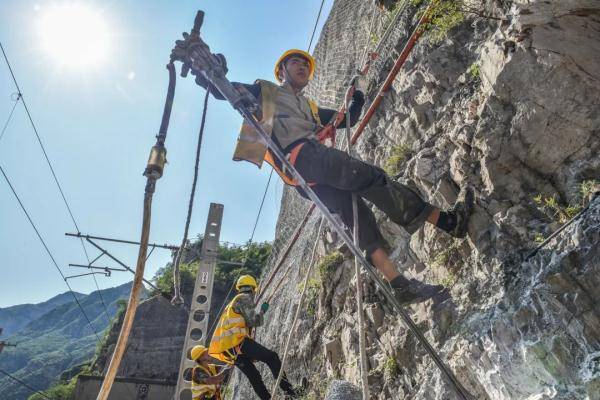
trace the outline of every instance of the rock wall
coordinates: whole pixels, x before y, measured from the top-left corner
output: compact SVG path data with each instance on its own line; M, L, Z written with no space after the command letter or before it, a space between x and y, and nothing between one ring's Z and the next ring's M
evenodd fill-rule
M585 205L592 181L600 182L600 2L591 0L491 0L463 5L472 12L439 43L423 40L417 45L356 147L362 159L398 174L397 179L416 188L430 202L445 209L453 203L461 183L474 186L478 202L465 240L455 240L428 225L411 236L376 210L381 227L392 248L392 257L405 275L431 283L445 284L453 299L439 306L426 301L407 310L464 384L479 399L600 399L600 248L600 198L594 201L587 212L530 260L524 261L530 250ZM308 302L301 314L287 367L291 380L307 387L307 398L323 399L328 383L336 378L358 383L358 343L353 261L348 259L336 268L321 265L311 278ZM370 386L373 399L454 399L454 395L428 357L365 274L365 293ZM323 106L337 107L369 41L371 28L380 37L390 18L388 11L379 11L369 1L336 0L315 50L318 68L307 93ZM267 315L268 324L257 332L257 340L272 349L282 351L292 321L313 242L317 241L320 256L332 251L336 245L330 234L315 237L320 216L314 215L279 275L292 268ZM400 40L384 50L369 77L369 104L415 23L417 10L409 5L394 29ZM302 217L308 203L290 190L284 192L275 249L280 248ZM236 399L254 398L245 378L235 374L231 396Z

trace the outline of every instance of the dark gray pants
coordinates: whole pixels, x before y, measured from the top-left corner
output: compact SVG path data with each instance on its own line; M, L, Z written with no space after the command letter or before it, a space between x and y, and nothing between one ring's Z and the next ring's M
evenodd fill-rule
M351 194L355 193L360 197L358 201L359 245L369 255L378 248L386 248L387 244L382 236L372 212L360 198L366 199L385 213L392 221L401 226L410 233L415 232L425 221L434 207L422 200L417 193L408 187L392 180L383 170L352 157L342 151L324 146L316 141L312 140L305 143L297 157L295 167L306 181L316 183L313 189L330 211L339 215L351 231L353 227ZM301 195L306 196L302 189L298 188Z

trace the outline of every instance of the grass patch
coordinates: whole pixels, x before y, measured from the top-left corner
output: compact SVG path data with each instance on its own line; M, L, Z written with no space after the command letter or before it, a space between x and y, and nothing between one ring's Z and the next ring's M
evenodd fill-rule
M390 156L388 158L385 162L384 169L389 176L394 176L398 175L401 171L401 167L404 161L406 160L410 153L410 148L405 145L401 144L399 145L393 146L390 152Z
M580 185L579 191L581 196L582 202L589 200L590 196L597 191L600 190L600 182L599 182L595 180L584 180Z
M458 279L458 277L455 273L451 272L449 272L447 276L439 282L439 284L447 288L449 288L455 285Z
M467 70L467 72L471 77L474 81L475 80L479 79L480 75L480 68L479 64L475 62L476 63L471 64Z
M317 276L308 279L306 297L307 301L306 309L308 316L314 316L316 313L316 300L320 292L331 273L337 269L343 262L344 258L341 253L336 251L329 254L321 259L317 265ZM298 283L298 290L303 290L303 283Z
M317 266L317 267L321 280L325 280L329 275L331 273L338 267L343 263L344 259L343 255L339 252L335 251L322 258Z
M540 233L536 233L535 235L534 242L540 244L538 243L542 243L545 239L544 235Z
M582 210L582 205L564 205L560 203L554 195L551 197L546 197L541 194L539 194L532 199L538 208L556 222L565 223Z
M387 381L391 381L396 379L400 375L401 369L396 359L392 357L388 357L383 363L383 367L384 379Z

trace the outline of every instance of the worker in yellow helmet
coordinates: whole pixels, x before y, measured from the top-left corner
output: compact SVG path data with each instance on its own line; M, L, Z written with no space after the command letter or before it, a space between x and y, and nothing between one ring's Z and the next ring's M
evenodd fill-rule
M460 239L466 236L469 218L474 206L474 191L466 185L462 187L455 203L449 210L443 210L425 201L419 193L391 177L382 169L352 157L345 152L330 146L331 135L330 122L337 113L335 110L319 107L302 93L315 73L315 61L311 55L302 50L292 49L283 53L276 61L274 72L278 84L258 79L253 85L235 83L237 88L247 101L260 104L261 113L257 116L266 131L296 169L330 211L339 215L350 232L354 224L353 217L352 194L358 195L359 246L391 285L399 302L413 304L441 294L445 289L440 285L428 285L401 275L387 254L389 246L381 234L373 213L364 201L369 201L382 211L394 222L411 234L427 223ZM260 167L266 161L270 163L286 184L294 186L303 197L308 197L292 177L273 156L259 136L249 124L243 123L233 159L251 162ZM347 124L354 125L359 119L364 101L362 78L354 77L355 89L349 108L350 121L343 119L339 127L343 128ZM202 86L210 87L199 74L195 81ZM212 89L214 96L223 99L221 94ZM220 54L221 62L226 65L225 58Z
M197 345L192 348L190 352L190 358L198 364L192 370L191 382L192 396L192 400L221 400L221 386L226 376L229 369L223 362L210 356L206 347L201 345Z
M228 304L220 318L212 337L208 353L213 357L234 365L245 374L254 390L261 400L269 400L271 396L263 381L260 373L253 362L258 361L266 363L275 380L281 368L281 362L277 353L259 344L250 337L250 329L262 325L264 321L264 315L269 307L268 303L263 303L258 312L255 308L254 296L257 286L256 280L251 275L243 275L238 278L236 285L237 294L232 301ZM297 393L284 375L279 387L289 396L296 399Z

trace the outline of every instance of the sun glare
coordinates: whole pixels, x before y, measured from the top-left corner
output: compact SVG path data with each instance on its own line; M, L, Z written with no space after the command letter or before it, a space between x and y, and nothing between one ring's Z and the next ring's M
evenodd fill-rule
M59 66L77 69L86 69L99 66L108 59L109 49L109 29L102 13L83 4L71 3L56 4L47 9L40 9L41 16L38 26L40 38L43 49Z

